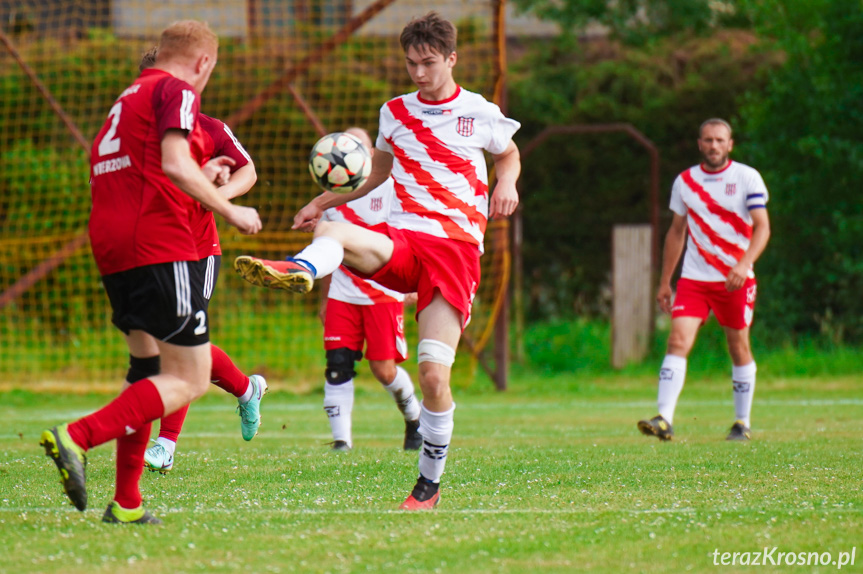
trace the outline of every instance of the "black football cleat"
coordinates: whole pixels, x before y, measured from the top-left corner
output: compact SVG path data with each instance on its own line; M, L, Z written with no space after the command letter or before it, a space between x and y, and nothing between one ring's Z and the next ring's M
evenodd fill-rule
M85 472L87 460L85 451L72 440L68 432L68 423L44 431L41 436L40 445L45 449L46 455L54 461L61 475L61 483L69 499L79 511L85 511L87 504L86 477Z
M112 501L108 506L102 518L102 522L116 524L146 524L157 525L162 524L162 521L155 517L147 511L140 507L136 509L129 510L121 508L116 501Z
M331 449L334 451L343 452L347 452L351 451L351 447L346 441L340 440L336 440L331 443Z
M415 451L421 448L423 440L422 436L419 432L419 420L413 421L405 421L405 433L403 445L404 450L409 451Z
M637 423L637 427L642 434L649 436L655 436L661 441L671 441L674 435L672 425L660 415L658 415L649 420L642 420Z
M738 419L731 428L726 438L729 441L746 441L751 440L751 429Z

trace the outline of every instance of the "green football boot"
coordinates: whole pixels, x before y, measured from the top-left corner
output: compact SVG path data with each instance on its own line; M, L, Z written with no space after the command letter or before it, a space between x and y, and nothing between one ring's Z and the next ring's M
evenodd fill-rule
M112 501L108 506L102 518L102 522L116 524L148 524L157 525L162 524L162 521L152 515L141 506L131 510L122 508L116 501Z
M239 404L237 408L241 421L241 431L244 440L251 441L256 435L261 422L260 407L261 400L268 390L268 386L264 377L257 375L252 375L248 378L253 389L252 397L248 402Z
M85 451L72 440L68 432L68 423L44 431L41 435L40 444L45 450L46 455L54 461L61 475L61 483L72 504L80 511L84 511L87 506L86 476L85 471L87 460Z

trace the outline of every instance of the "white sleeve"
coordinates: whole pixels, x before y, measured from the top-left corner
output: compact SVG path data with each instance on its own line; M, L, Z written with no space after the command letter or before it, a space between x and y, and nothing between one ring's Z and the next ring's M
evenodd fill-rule
M326 210L323 213L321 217L321 221L333 221L332 212L333 212L335 208L330 208Z
M379 130L375 145L376 148L392 155L393 151L392 147L387 140L391 137L395 124L395 120L387 105L385 104L380 108L379 121Z
M491 110L489 121L489 137L484 149L493 154L498 154L504 152L508 146L515 132L521 127L520 123L503 115L498 106L488 101L488 105Z
M688 213L688 209L682 198L682 193L683 183L682 179L679 175L673 183L669 208L675 213L679 215L684 216Z
M746 205L749 210L766 207L769 197L768 191L764 182L759 172L753 169L747 182L746 197Z

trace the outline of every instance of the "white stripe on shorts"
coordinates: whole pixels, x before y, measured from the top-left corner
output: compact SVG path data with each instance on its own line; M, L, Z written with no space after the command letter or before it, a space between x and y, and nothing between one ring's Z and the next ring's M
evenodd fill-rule
M207 257L207 264L204 281L203 292L205 299L210 300L214 287L214 266L215 260L213 255Z
M177 302L177 317L189 316L191 313L191 293L188 266L187 262L182 261L173 263L174 268L175 290Z

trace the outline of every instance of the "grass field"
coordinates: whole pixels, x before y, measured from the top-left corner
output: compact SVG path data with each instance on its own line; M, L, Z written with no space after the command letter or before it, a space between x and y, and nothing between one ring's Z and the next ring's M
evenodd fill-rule
M329 431L318 394L273 393L263 402L264 425L253 443L242 442L231 399L213 391L192 408L173 471L167 476L146 473L142 481L146 506L166 522L162 527L104 526L99 519L112 494L112 447L102 446L90 452L89 481L91 508L81 514L67 504L54 467L37 446L39 432L48 426L75 418L104 403L106 396L38 395L18 391L0 395L0 537L3 541L2 571L15 572L449 572L702 572L706 571L833 572L838 565L746 567L713 565L724 552L756 552L777 546L777 552L831 552L833 561L863 543L863 500L860 458L863 409L858 377L803 379L762 377L757 388L753 424L755 441L744 444L723 441L733 416L730 381L691 377L678 408L675 443L662 444L637 434L635 421L655 414L653 379L616 376L589 378L561 375L541 377L517 376L509 393L495 394L477 385L457 392L456 427L439 507L430 513L412 514L395 510L416 479L416 455L399 451L402 424L387 395L363 381L354 410L355 450L349 454L328 452ZM855 563L841 570L863 570L863 548L856 548Z

